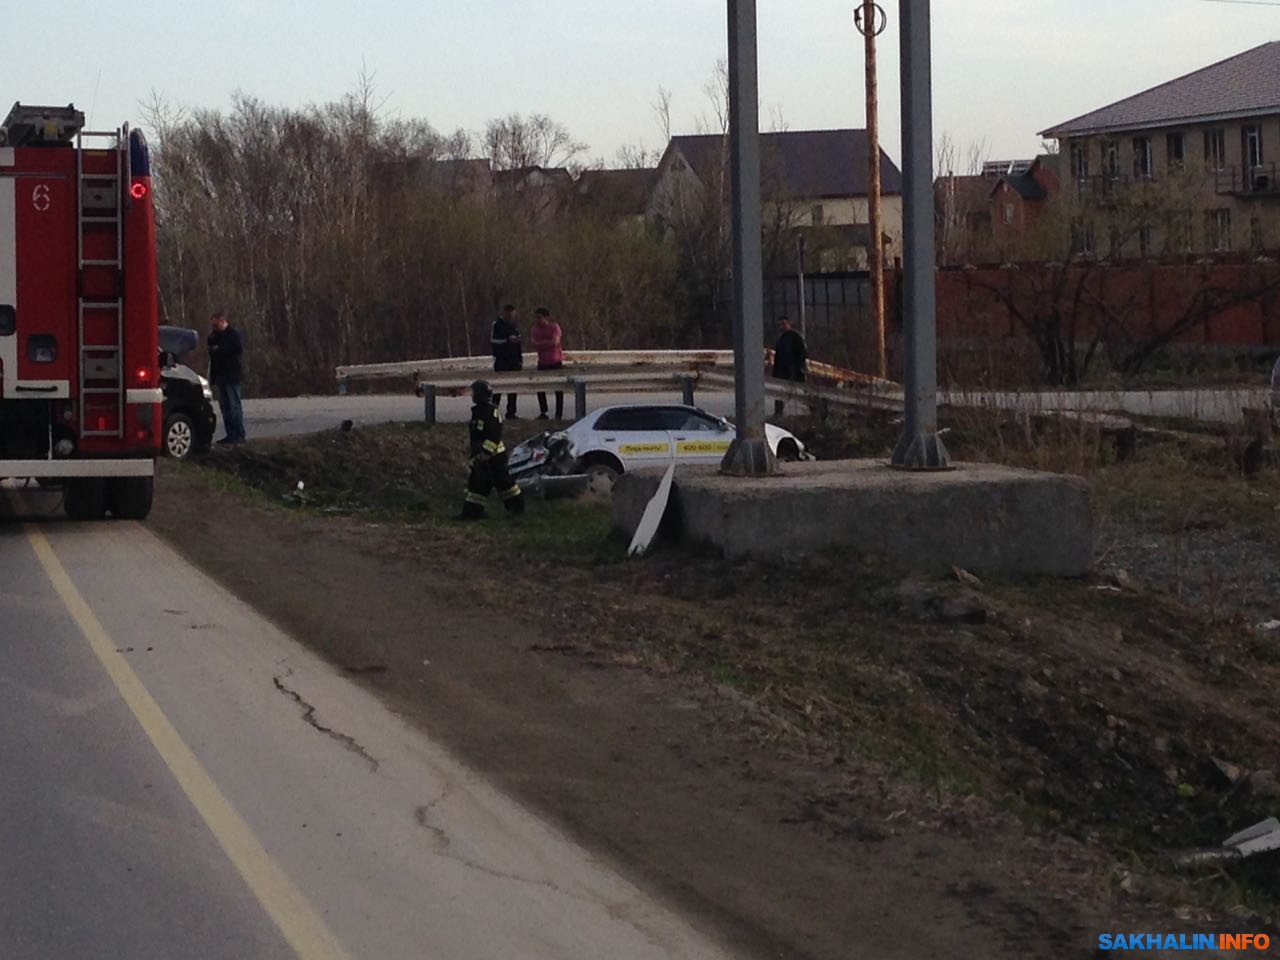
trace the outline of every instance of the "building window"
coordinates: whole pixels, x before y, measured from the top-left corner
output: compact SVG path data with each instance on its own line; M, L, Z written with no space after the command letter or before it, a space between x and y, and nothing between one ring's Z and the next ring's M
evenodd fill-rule
M1120 156L1119 143L1113 140L1103 141L1102 152L1102 174L1112 180L1120 179Z
M1192 218L1190 210L1170 215L1166 237L1166 247L1170 253L1190 253L1192 248Z
M1264 160L1262 138L1262 129L1258 126L1247 126L1242 129L1243 145L1243 154L1247 167L1252 170L1262 167Z
M1205 144L1205 160L1210 170L1217 171L1224 171L1226 164L1225 137L1225 131L1220 128L1205 130L1204 138Z
M1185 137L1182 132L1169 133L1166 138L1168 167L1172 171L1182 168L1185 158Z
M1138 233L1139 252L1141 257L1146 258L1151 257L1153 250L1153 232L1152 227L1148 224L1140 227Z
M1134 163L1133 162L1134 177L1138 179L1150 179L1153 175L1152 141L1150 137L1138 137L1133 139Z
M823 204L814 204L811 209L811 224L814 226L823 226L825 217Z
M1087 142L1077 142L1072 143L1070 149L1071 176L1078 181L1087 180L1090 174L1089 161L1089 147Z
M1091 226L1083 225L1077 225L1072 227L1072 252L1086 257L1093 257L1096 253L1096 240L1094 232Z
M1218 252L1230 250L1231 246L1231 212L1226 207L1206 212L1206 238L1212 250Z
M1250 219L1250 246L1253 251L1261 251L1265 250L1265 236L1262 221L1260 217L1255 216Z
M1108 257L1112 260L1117 260L1121 259L1123 252L1123 239L1120 230L1114 227L1110 229L1108 239Z
M1003 206L1003 223L1006 225L1011 225L1014 223L1015 209L1015 205L1012 203L1005 203Z

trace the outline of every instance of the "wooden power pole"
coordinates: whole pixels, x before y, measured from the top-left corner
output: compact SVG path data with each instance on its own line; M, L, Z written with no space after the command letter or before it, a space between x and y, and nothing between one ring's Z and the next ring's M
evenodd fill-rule
M878 95L876 39L886 24L885 13L874 0L864 0L854 20L865 40L866 94L866 126L868 145L868 227L870 235L867 249L871 283L871 300L876 336L876 373L882 378L887 377L887 362L884 291L884 253L881 198L881 173L878 112Z

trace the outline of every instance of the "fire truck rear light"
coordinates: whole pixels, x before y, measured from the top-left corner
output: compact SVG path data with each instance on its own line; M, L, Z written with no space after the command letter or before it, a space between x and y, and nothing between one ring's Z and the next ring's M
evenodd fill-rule
M147 184L140 182L136 182L131 185L130 192L132 197L137 200L143 199L146 195L148 191Z
M134 372L134 380L139 384L145 384L149 383L151 375L150 367L138 367Z
M107 431L108 422L106 416L101 416L96 417L95 426L96 431Z

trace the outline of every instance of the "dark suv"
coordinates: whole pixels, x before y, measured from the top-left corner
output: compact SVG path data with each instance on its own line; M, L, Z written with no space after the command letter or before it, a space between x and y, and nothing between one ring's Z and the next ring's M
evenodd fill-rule
M198 345L199 337L195 330L161 325L159 332L161 383L164 398L162 447L165 454L176 459L184 459L195 453L207 451L211 445L216 426L216 416L212 402L213 394L208 380L179 361Z

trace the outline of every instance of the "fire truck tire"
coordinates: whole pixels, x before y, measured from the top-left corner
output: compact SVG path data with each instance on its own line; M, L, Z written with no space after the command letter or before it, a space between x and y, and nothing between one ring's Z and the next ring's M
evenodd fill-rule
M114 479L111 483L110 507L112 515L118 519L142 520L147 517L152 506L154 485L152 477L125 477Z
M73 478L67 480L64 487L64 509L70 519L80 521L102 520L106 512L107 482L101 478Z

